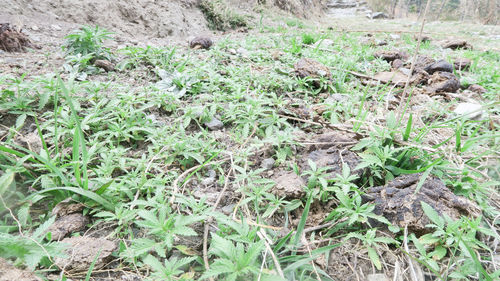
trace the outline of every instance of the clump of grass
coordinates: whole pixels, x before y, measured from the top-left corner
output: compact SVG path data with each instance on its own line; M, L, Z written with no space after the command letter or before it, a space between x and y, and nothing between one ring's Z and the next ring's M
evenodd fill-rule
M200 7L205 16L209 23L210 28L219 30L223 31L239 27L244 27L248 25L246 18L242 15L235 13L227 4L224 0L202 0L200 3Z
M112 39L111 35L114 34L105 29L98 26L93 27L87 26L83 26L82 28L70 34L65 37L66 41L62 48L65 52L67 56L70 55L76 56L79 55L84 56L91 55L92 60L105 59L112 60L112 55L109 49L104 47L103 44L105 40Z
M302 36L302 43L306 45L310 45L316 43L318 39L315 35L307 33L303 33Z

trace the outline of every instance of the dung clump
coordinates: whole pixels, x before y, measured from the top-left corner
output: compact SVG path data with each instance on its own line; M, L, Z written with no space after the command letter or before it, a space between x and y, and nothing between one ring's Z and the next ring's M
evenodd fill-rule
M26 51L26 47L35 47L30 40L26 34L22 33L22 29L17 29L12 26L8 23L0 23L0 50L11 52L21 52Z

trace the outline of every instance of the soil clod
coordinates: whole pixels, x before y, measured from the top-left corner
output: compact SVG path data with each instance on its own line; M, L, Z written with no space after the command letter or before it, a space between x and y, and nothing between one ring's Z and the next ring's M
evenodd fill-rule
M389 50L382 50L374 53L373 55L375 58L379 58L388 62L391 62L397 59L404 60L408 59L408 55L407 53L403 51L393 50L387 51Z
M86 272L94 260L96 260L94 269L99 269L104 267L111 257L112 252L116 250L117 246L114 242L102 238L80 237L70 237L72 238L67 238L61 241L61 243L65 243L69 245L66 251L66 257L56 257L55 260L56 265L68 272Z
M17 30L8 23L0 23L0 49L9 52L21 52L26 51L26 47L35 47L30 40L26 34L22 33L22 30Z
M445 214L455 220L459 219L462 215L467 216L476 216L480 214L479 208L472 202L464 197L455 195L441 180L431 176L426 179L418 192L415 191L422 174L412 174L398 177L384 186L371 187L364 198L376 204L374 212L385 217L392 223L400 227L407 226L410 233L415 233L419 235L434 231L426 225L432 223L422 210L421 202L425 202L433 208L442 216Z
M473 62L469 59L465 58L459 58L454 61L454 66L456 70L468 70L470 67L472 63Z
M443 92L448 92L453 93L460 89L460 83L457 77L453 73L445 72L435 72L429 80L429 86L426 90L431 94Z
M197 49L209 49L213 44L213 42L211 38L207 37L197 37L190 41L190 48Z
M445 42L442 46L444 49L449 48L454 50L459 49L472 49L472 47L467 41L459 39L453 39Z
M114 64L111 62L107 60L96 60L94 63L95 66L103 69L108 72L113 71L115 68Z

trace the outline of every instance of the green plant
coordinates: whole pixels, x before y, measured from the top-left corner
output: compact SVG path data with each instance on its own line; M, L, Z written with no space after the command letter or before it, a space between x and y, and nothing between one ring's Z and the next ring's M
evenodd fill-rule
M370 229L364 235L357 233L351 232L346 236L345 240L352 238L356 238L360 240L367 249L370 259L378 270L382 270L382 266L379 255L376 250L381 246L378 244L397 244L397 241L389 237L376 237L376 229Z
M112 55L109 49L103 46L104 41L107 40L112 39L112 33L98 26L94 28L89 26L84 26L70 34L65 37L66 41L64 45L63 44L63 49L67 55L71 55L75 56L79 55L83 56L92 55L92 61L98 59L103 59L112 60Z
M211 28L219 30L225 30L238 27L242 27L247 26L247 22L244 16L238 14L233 11L227 4L224 0L202 0L199 5L201 9L209 23Z

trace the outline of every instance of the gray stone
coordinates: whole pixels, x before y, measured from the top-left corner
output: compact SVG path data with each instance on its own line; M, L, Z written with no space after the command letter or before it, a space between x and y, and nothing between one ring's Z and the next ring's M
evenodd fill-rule
M52 30L57 31L58 31L62 30L61 26L60 26L56 24L52 24L51 27Z
M235 204L229 204L231 205L227 205L222 208L222 212L226 215L228 215L232 214L233 211L235 207Z
M367 281L390 281L386 275L384 274L369 274L371 275L367 275Z
M374 12L376 13L372 13L370 16L371 19L386 19L388 18L387 14L386 14L383 12Z
M477 119L481 118L483 114L482 107L480 104L474 103L459 103L453 112L458 115L465 116L466 116L471 119Z
M208 122L204 123L205 126L210 130L214 131L221 130L224 126L224 125L221 121L214 117L213 119Z
M209 178L205 178L201 181L201 185L202 184L206 186L213 184L215 182L215 178L207 177Z
M274 165L275 161L273 158L268 158L264 159L261 163L261 167L265 169L266 170L272 169Z

